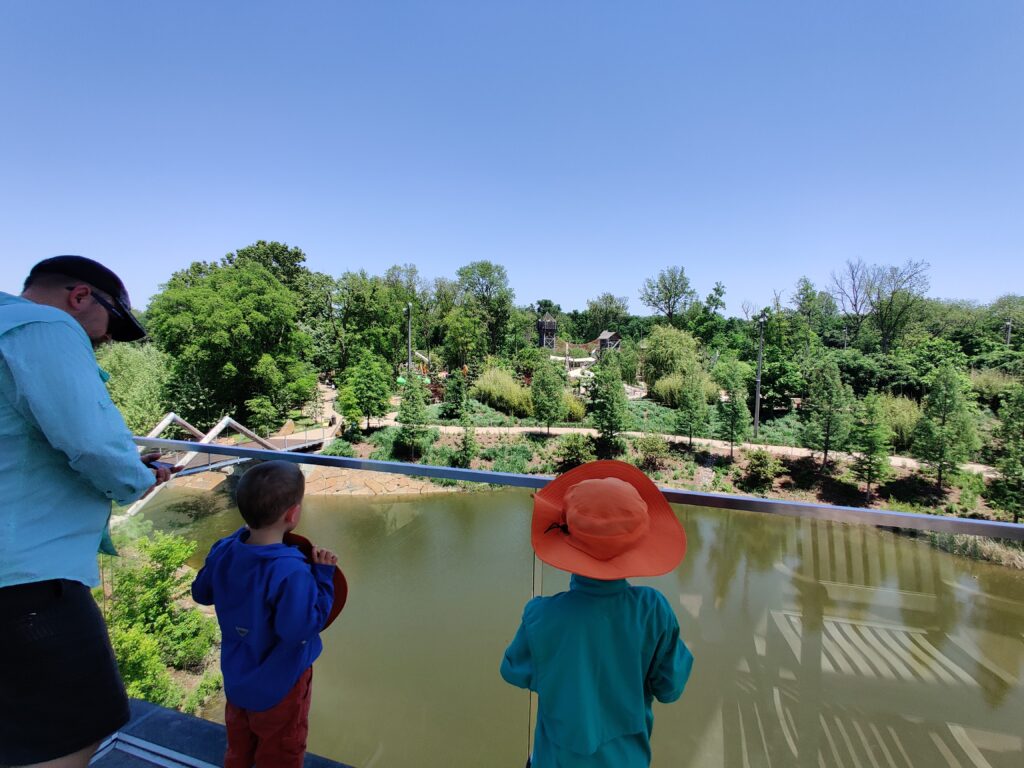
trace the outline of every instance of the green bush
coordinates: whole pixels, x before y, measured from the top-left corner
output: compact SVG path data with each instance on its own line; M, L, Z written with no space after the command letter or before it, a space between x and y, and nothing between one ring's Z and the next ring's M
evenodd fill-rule
M321 454L326 456L347 457L356 457L356 452L352 445L343 439L335 438L322 449Z
M756 443L771 445L790 446L795 447L800 445L800 420L799 415L795 410L780 417L761 423Z
M680 401L680 396L685 383L685 379L683 375L679 373L672 373L657 380L650 389L650 394L657 400L667 406L673 408L678 408Z
M395 440L398 434L398 427L386 427L385 429L379 430L372 434L369 441L375 447L369 458L373 460L380 460L387 461L394 460L394 446Z
M480 455L482 459L492 461L492 470L498 472L525 473L529 462L533 459L534 449L529 443L522 441L502 442L483 450Z
M182 701L182 690L172 679L164 662L159 641L139 625L111 625L110 630L111 641L126 690L130 697L143 699L165 707L176 708Z
M979 403L983 404L993 411L997 411L1002 400L1018 382L1017 379L997 369L984 369L970 372L971 388L976 395Z
M187 696L181 710L187 714L197 714L200 708L215 694L223 687L223 678L219 672L206 672L197 685Z
M558 462L558 472L564 472L595 459L594 441L589 435L574 433L560 436L555 451L555 455Z
M218 627L216 621L195 609L174 611L174 616L162 622L157 631L157 636L164 662L177 669L196 671L201 670L218 639Z
M894 453L906 453L911 449L914 433L921 418L922 412L921 407L915 401L905 397L889 395L882 395L883 410L887 423L891 426L893 438L892 442Z
M639 437L635 440L633 446L637 453L637 466L647 471L655 471L664 467L669 455L669 446L665 439L657 435L650 434Z
M565 405L565 421L572 423L580 423L586 418L586 408L584 403L580 399L565 391L563 397Z
M529 390L517 381L510 372L500 368L489 368L483 372L473 385L470 391L471 397L506 414L523 417L530 416L532 412L532 401Z
M778 458L768 451L761 449L756 449L746 452L747 465L744 481L748 487L756 489L765 489L770 487L775 479L782 471L782 465Z

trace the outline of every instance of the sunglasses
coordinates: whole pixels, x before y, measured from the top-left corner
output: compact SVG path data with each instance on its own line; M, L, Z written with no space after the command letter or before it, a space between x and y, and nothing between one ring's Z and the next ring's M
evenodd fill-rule
M94 289L91 292L92 297L112 316L122 321L126 320L124 312L115 306L109 301L102 296ZM66 290L73 290L75 286L67 286Z

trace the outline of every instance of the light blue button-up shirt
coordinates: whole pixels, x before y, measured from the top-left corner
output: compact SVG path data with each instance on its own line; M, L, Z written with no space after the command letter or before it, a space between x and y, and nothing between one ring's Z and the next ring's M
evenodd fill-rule
M99 581L96 553L106 530L113 500L125 505L139 498L154 482L153 472L142 464L126 424L105 388L88 336L72 316L58 309L0 292L0 587L58 578L74 580L94 587Z

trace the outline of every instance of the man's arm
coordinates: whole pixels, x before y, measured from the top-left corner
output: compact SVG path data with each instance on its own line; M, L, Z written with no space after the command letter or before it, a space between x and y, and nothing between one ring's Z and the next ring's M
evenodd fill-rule
M99 375L99 370L90 347L71 327L63 323L28 323L1 336L3 358L15 384L14 405L30 423L35 424L52 447L66 456L70 467L99 492L122 505L138 499L155 481L154 473L142 464L123 418L112 401Z

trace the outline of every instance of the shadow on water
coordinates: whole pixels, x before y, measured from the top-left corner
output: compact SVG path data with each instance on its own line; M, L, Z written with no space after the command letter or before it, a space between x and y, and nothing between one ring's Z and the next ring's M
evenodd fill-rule
M963 766L967 768L1019 768L1024 762L1024 685L1024 573L951 556L920 541L861 526L677 506L688 535L688 556L675 571L660 578L634 580L661 589L677 612L683 635L697 658L693 676L680 703L656 707L653 766L741 768L756 766ZM352 587L346 611L324 636L325 652L317 664L309 748L359 766L473 767L523 764L527 749L529 701L524 692L503 684L496 670L533 589L546 595L566 588L568 576L545 566L536 585L529 541L530 497L525 491L507 490L425 498L307 497L301 531L315 541L336 550ZM213 541L240 525L227 493L214 500L181 497L173 488L160 507L147 511L158 528L176 522L206 550Z

